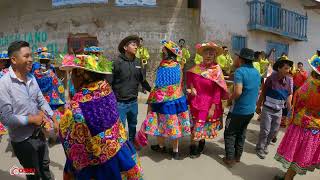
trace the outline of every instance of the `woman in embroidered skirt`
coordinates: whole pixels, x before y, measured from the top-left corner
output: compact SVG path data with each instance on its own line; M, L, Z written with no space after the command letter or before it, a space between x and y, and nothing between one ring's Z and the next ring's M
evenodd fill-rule
M59 122L61 117L61 112L60 112L63 108L65 104L65 91L64 86L62 82L56 74L54 67L51 63L54 59L54 55L48 52L48 49L45 47L39 47L35 53L38 60L38 62L34 62L32 68L31 72L36 79L42 93L48 103L55 114L54 118ZM51 131L49 138L49 144L54 144L58 141L56 134Z
M94 180L120 180L124 179L129 180L138 180L142 179L142 170L137 155L133 146L127 139L125 130L120 121L116 103L117 104L115 96L110 86L105 80L105 75L111 73L112 63L101 56L97 57L93 55L82 55L75 57L71 55L66 55L60 68L63 70L72 69L72 78L76 92L67 105L59 125L59 135L67 158L64 170L64 180L73 179Z
M295 93L291 117L289 125L284 137L282 140L275 156L276 160L282 163L285 168L288 169L284 177L276 177L275 179L293 180L296 174L304 175L308 171L314 171L315 168L320 168L320 56L315 56L308 61L313 70L307 82Z
M1 53L0 54L0 78L9 71L8 69L10 65L10 60L6 51L5 51ZM6 128L1 122L0 125L0 138L3 134L4 135L8 133ZM10 143L9 144L10 146Z
M146 139L145 134L155 136L157 136L158 144L151 146L151 149L157 152L166 152L165 141L166 138L172 140L173 148L172 157L177 160L180 159L178 150L179 140L181 137L190 135L190 123L187 102L186 98L182 90L182 70L181 66L177 60L177 57L180 57L182 53L178 45L171 41L162 40L163 47L162 50L162 60L156 72L155 86L151 92L148 99L149 108L147 116L139 132L136 137L136 144L142 145L146 145Z
M222 128L222 122L221 122L223 114L222 99L226 100L228 97L227 87L222 71L220 67L216 62L216 57L222 53L222 48L218 46L212 42L201 44L197 45L197 53L201 55L203 59L202 63L193 67L187 71L187 85L189 94L188 99L190 107L190 111L192 116L192 131L191 136L190 157L193 158L198 157L202 152L204 148L205 144L205 139L214 139L217 135L217 131ZM197 149L195 142L200 141Z

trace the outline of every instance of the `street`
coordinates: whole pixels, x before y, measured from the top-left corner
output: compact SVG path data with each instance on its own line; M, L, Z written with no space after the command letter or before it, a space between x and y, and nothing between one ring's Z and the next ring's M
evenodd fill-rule
M283 135L283 130L281 133L277 144L270 147L270 153L265 160L260 160L255 154L255 146L259 131L259 126L258 121L254 118L249 126L247 133L247 139L243 156L240 163L239 163L232 168L228 168L223 165L222 158L224 154L223 131L220 131L219 136L215 139L207 142L204 153L200 158L195 159L191 159L188 157L189 147L189 141L188 137L182 139L181 142L180 150L184 159L180 161L170 160L170 154L164 155L152 152L149 146L139 152L144 170L144 180L210 180L214 179L225 180L272 180L275 175L283 174L284 170L278 162L273 159L277 147ZM14 180L25 179L18 176L11 176L9 173L10 168L15 165L16 166L21 167L18 161L15 157L11 157L12 153L10 151L5 153L8 143L8 137L7 135L2 138L0 149L1 156L0 171L0 180ZM59 144L50 148L51 170L56 180L62 180L65 158L62 146ZM297 176L295 180L320 180L320 171L317 170L311 174L310 172L305 176ZM139 124L137 128L138 130L146 114L147 106L141 102L139 105ZM155 138L151 137L150 144L155 143Z

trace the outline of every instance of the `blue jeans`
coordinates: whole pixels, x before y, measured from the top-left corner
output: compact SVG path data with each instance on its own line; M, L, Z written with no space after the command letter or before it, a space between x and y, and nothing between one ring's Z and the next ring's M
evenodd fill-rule
M134 141L136 133L137 120L138 112L138 104L136 100L131 102L126 103L118 102L117 104L118 112L119 110L120 119L124 127L126 127L126 121L128 121L129 139L132 143Z

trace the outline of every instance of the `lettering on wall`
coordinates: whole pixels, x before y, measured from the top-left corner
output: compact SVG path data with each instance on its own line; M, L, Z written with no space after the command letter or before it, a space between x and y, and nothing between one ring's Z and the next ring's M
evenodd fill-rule
M47 47L49 52L54 53L55 55L59 53L66 53L67 51L67 45L61 46L59 48L59 46L56 40L50 40L48 37L48 33L44 31L36 31L32 32L29 32L13 34L4 35L4 36L0 38L0 51L7 50L7 49L11 42L20 40L28 42L33 51L35 51L38 47L45 46Z

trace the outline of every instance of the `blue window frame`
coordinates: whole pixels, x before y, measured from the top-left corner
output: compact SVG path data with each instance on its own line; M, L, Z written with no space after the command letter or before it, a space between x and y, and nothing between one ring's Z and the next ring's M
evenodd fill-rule
M265 52L270 52L270 50L274 48L276 50L275 53L275 58L277 59L283 54L281 53L286 53L288 56L289 50L289 45L284 43L278 42L268 41L267 44L267 51Z
M243 36L234 35L233 37L232 35L232 47L233 51L238 52L243 48L246 48L247 46L247 37Z

